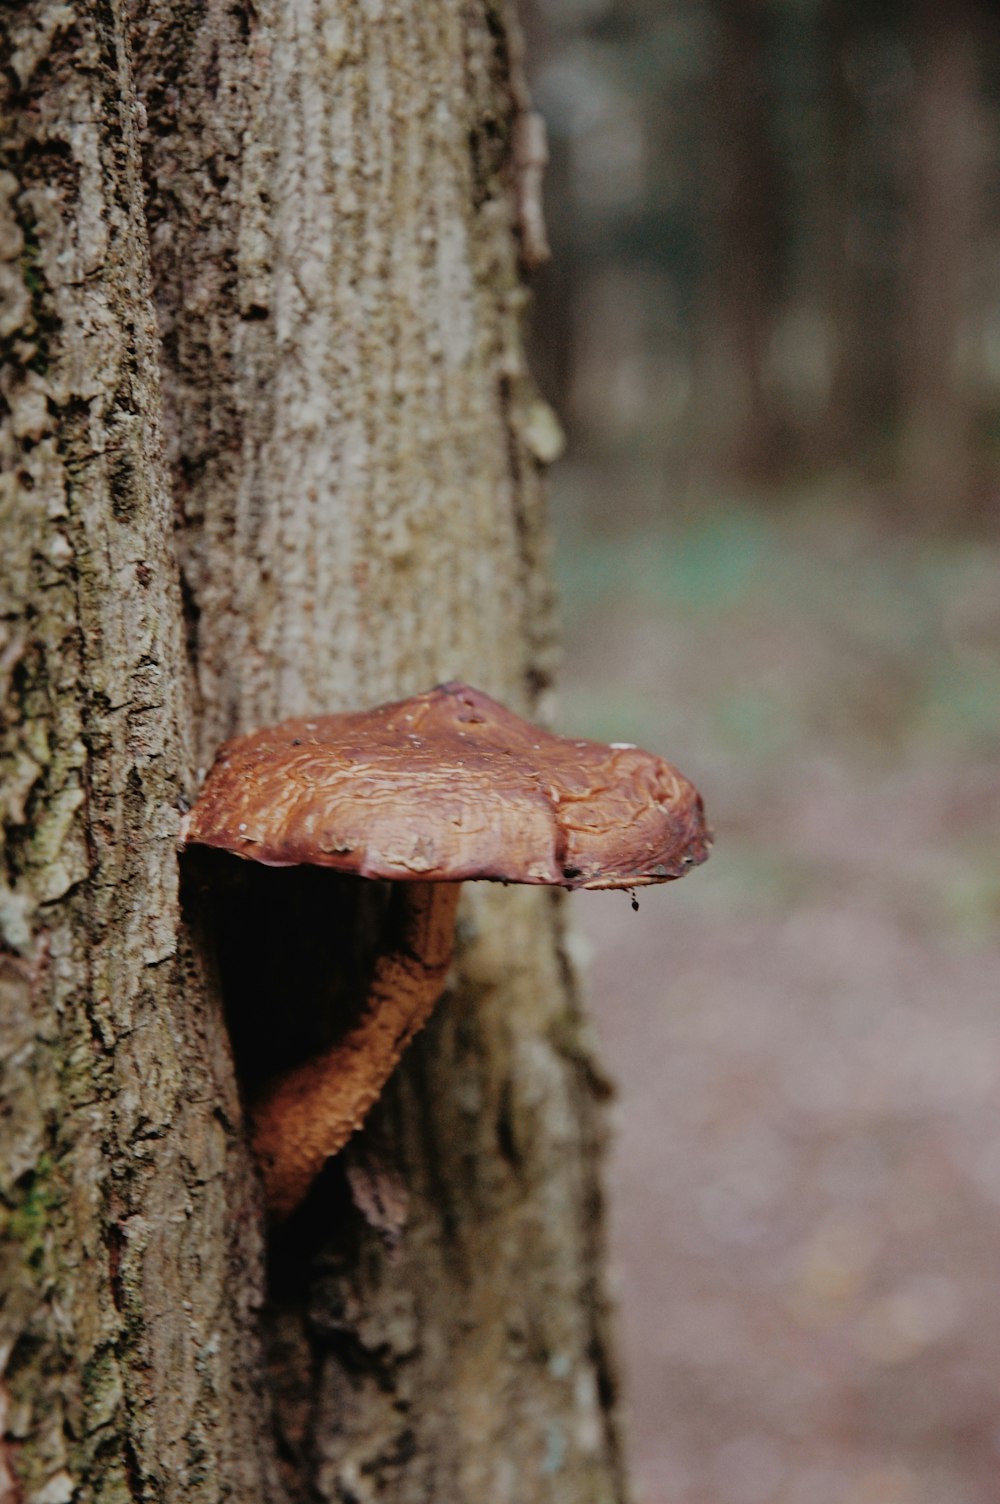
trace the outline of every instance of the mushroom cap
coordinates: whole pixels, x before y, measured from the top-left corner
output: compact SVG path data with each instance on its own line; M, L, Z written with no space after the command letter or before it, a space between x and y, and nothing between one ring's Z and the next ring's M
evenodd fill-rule
M700 797L692 784L669 763L635 747L559 737L529 723L477 689L450 682L416 697L353 713L294 719L224 743L181 833L184 843L211 846L272 866L313 864L376 879L457 881L479 879L580 888L627 888L674 879L707 858L710 841Z

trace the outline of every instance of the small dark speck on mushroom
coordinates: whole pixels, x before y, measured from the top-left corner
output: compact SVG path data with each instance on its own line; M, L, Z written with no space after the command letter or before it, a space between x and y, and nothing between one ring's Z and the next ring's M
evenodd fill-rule
M297 746L301 745L301 738L293 738L291 744L293 746Z

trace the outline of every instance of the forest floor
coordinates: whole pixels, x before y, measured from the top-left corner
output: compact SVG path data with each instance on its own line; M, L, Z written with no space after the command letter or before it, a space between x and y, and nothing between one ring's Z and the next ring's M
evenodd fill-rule
M559 695L560 730L640 743L668 755L702 787L717 840L710 864L671 889L647 890L635 915L625 896L576 894L571 901L586 987L619 1094L609 1179L633 1470L641 1504L997 1504L1000 1484L1000 544L900 538L866 507L820 495L780 510L731 505L671 526L627 530L565 474L554 505L566 648Z

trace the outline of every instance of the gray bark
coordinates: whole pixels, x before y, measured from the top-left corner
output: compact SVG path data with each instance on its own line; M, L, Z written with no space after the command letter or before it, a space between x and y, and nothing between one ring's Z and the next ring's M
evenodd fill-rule
M272 1237L268 1288L257 1185L245 1150L237 1076L222 1011L242 1017L214 928L213 872L190 875L182 914L175 843L179 812L221 737L290 713L340 710L463 676L517 708L538 711L554 656L539 473L553 427L524 367L511 137L525 101L511 17L489 3L136 4L134 11L36 0L6 15L8 154L0 184L3 309L3 727L0 1194L3 1281L0 1497L35 1501L279 1499L614 1500L621 1491L600 1268L599 1085L560 941L560 905L541 893L480 887L466 895L454 984L376 1116L383 1188L405 1183L410 1210L395 1256L351 1206L336 1165L299 1219ZM273 1031L304 1000L280 995L280 979L253 1027ZM262 976L280 976L281 944L247 930ZM293 922L278 888L261 902Z

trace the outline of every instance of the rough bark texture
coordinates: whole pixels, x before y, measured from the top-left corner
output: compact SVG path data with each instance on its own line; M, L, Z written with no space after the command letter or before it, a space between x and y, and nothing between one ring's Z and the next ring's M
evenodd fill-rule
M123 28L114 10L39 4L8 13L3 242L5 284L3 661L4 665L2 1122L3 1322L7 1495L32 1500L213 1499L262 1491L249 1306L259 1297L260 1242L247 1163L235 1131L239 1110L218 1005L204 995L179 931L176 852L177 802L189 778L183 644L169 502L159 452L155 330L151 315L139 164Z
M508 15L486 2L137 3L128 22L117 7L37 2L5 16L10 148L0 186L4 367L4 742L0 1178L4 1285L1 1496L45 1503L129 1499L613 1500L621 1496L600 1278L599 1093L559 943L559 904L543 893L481 889L465 902L453 989L377 1115L392 1170L373 1172L377 1193L406 1183L410 1215L395 1259L349 1204L335 1167L272 1251L266 1362L257 1356L263 1234L219 997L205 877L189 883L193 938L180 917L175 839L179 808L221 736L288 714L366 704L458 677L536 714L552 656L538 469L554 435L523 366L511 138L524 99ZM247 931L261 975L277 974L292 910L276 889L279 938ZM275 995L268 1029L297 1001Z

